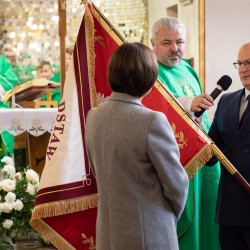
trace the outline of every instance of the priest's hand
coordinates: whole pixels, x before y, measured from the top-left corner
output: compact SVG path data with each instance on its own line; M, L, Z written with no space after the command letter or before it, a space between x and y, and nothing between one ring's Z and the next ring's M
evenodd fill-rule
M191 104L191 110L192 112L201 111L201 107L202 108L207 110L214 105L213 100L213 98L209 95L205 93L203 94L202 94L193 98L193 100Z

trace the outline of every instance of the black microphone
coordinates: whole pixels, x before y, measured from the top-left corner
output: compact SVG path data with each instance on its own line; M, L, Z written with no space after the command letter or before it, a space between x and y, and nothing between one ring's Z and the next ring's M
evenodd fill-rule
M217 85L216 87L210 95L213 99L214 101L218 96L223 90L227 90L230 86L232 82L231 76L230 78L228 75L225 75L223 76L218 80ZM206 110L203 108L201 108L201 111L197 111L193 114L197 117L200 117L203 113Z

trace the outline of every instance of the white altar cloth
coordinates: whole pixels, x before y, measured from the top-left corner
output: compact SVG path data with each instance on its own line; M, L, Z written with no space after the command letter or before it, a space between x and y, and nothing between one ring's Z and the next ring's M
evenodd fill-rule
M44 108L34 109L30 108L20 109L8 109L0 108L0 134L5 131L7 131L12 135L16 136L26 131L34 136L39 136L43 134L47 131L51 133L52 131L58 108Z

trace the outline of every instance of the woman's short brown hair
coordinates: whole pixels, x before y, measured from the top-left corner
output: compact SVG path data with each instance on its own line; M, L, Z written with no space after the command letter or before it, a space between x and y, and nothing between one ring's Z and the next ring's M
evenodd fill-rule
M138 97L142 97L145 93L149 91L154 84L156 80L158 75L158 71L157 60L152 50L144 44L135 42L137 43L125 43L118 47L111 57L108 68L108 82L112 90L116 92L125 93Z

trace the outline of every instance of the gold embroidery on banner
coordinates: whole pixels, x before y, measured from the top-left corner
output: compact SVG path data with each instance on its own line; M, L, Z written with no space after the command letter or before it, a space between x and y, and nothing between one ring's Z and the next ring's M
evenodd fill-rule
M105 44L100 40L104 40L105 39L101 36L96 36L98 37L94 37L95 42L98 41L103 48L105 48Z
M94 241L92 236L88 239L84 233L81 233L82 238L86 240L83 241L83 244L90 244L89 249L90 250L96 249L96 246L94 245Z
M187 140L184 140L184 134L181 130L178 134L176 131L176 127L175 123L172 123L172 129L174 133L177 143L179 148L183 149L185 145L186 147L187 145Z
M85 29L87 54L88 72L89 83L90 93L91 108L96 107L98 106L97 99L97 95L95 81L95 54L94 45L95 41L94 34L95 36L94 24L94 20L92 15L89 9L87 8L86 7L85 14Z
M78 189L84 187L84 183L83 185L76 187L62 189L54 191L46 192L43 193L36 196L37 197L44 195L50 194L53 193L61 192L66 191Z
M84 175L83 176L83 188L85 186L85 182L87 186L90 186L92 182L90 178L87 177L90 176L90 167L89 169L89 173L88 173Z

